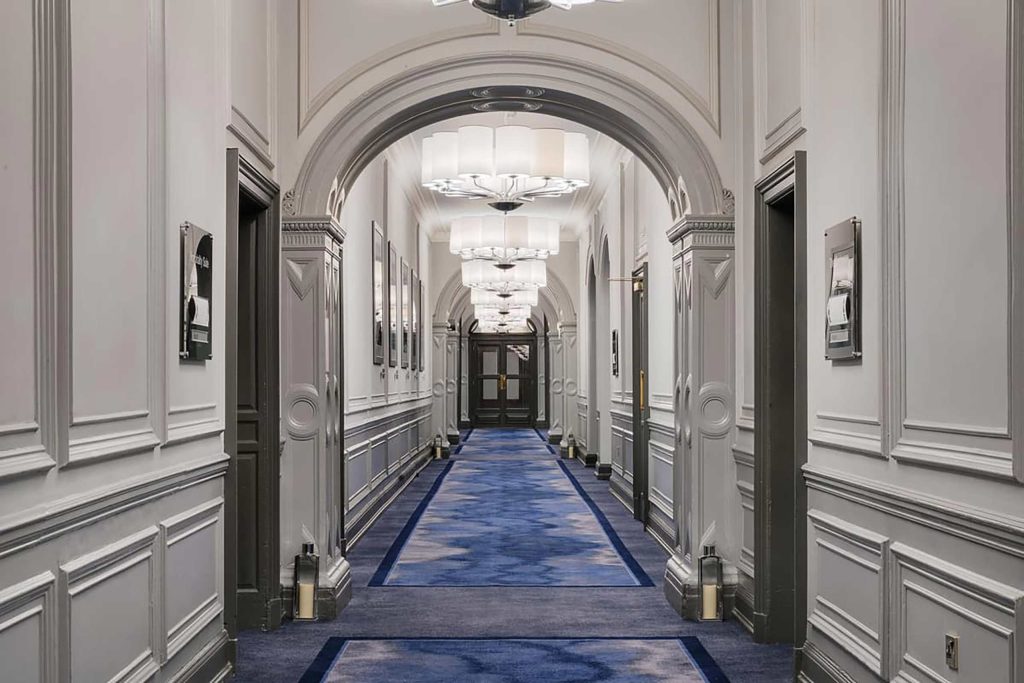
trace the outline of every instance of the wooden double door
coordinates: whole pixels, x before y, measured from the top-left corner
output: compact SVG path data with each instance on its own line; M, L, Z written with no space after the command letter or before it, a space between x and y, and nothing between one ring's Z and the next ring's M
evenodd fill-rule
M536 381L537 370L536 337L527 335L499 335L495 336L473 335L470 339L470 415L473 426L518 426L533 427L536 419L537 388Z

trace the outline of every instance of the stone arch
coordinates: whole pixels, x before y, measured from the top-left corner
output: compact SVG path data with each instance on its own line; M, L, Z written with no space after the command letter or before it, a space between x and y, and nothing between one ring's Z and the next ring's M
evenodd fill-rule
M322 130L306 156L284 206L286 212L301 215L337 215L353 182L366 165L393 142L424 126L477 111L532 108L542 113L582 123L620 142L650 168L678 215L686 209L703 214L718 214L724 209L724 194L719 172L707 147L685 116L644 84L595 64L564 57L524 53L466 54L416 66L374 87L342 110Z

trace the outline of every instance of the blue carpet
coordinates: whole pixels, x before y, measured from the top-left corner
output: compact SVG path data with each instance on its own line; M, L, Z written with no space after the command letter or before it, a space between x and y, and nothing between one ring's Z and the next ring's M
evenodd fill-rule
M591 588L548 586L482 587L417 587L397 586L367 587L384 559L439 480L449 462L432 460L348 553L352 568L352 599L335 621L286 623L271 632L247 631L239 633L235 683L289 683L299 680L328 644L336 643L321 671L326 672L338 653L337 641L445 639L449 640L602 639L650 640L668 638L685 640L690 659L700 665L709 681L724 681L711 675L719 670L734 683L791 683L793 679L792 647L783 645L757 645L738 622L692 622L681 620L665 600L662 587L667 554L609 491L607 482L599 480L578 461L563 461L572 477L655 585L651 587L619 587ZM492 430L477 429L466 442L477 447L472 462L516 461L528 468L535 462L556 460L550 455L503 455L499 448L485 449ZM444 681L443 669L434 672L435 658L420 673L427 680ZM488 677L462 676L460 682L490 681ZM347 675L348 655L340 659L340 673ZM375 681L402 681L386 674Z
M706 653L696 637L681 638L543 639L359 639L331 638L299 683L366 683L372 681L401 681L408 683L483 681L490 683L571 683L583 681L593 683L727 683L727 679L713 662L707 661Z
M563 463L547 457L542 462L496 459L489 461L450 461L393 545L370 584L374 586L555 586L600 587L654 585L585 491L577 484ZM519 443L522 432L487 437L490 448L505 453L505 447L494 444L502 440ZM531 432L524 432L531 436L530 448L546 453L543 443Z

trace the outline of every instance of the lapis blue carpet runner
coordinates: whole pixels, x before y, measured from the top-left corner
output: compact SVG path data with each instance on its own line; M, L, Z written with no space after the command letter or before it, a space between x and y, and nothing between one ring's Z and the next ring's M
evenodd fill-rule
M461 682L514 683L699 683L727 680L714 663L705 661L703 670L699 664L706 654L696 637L677 638L499 639L330 639L300 683L365 683L371 681L389 681L409 683Z
M370 585L419 586L571 586L583 587L654 586L652 582L629 552L597 506L575 482L563 464L553 458L535 432L523 430L488 433L483 447L473 451L474 441L470 439L433 488L385 558ZM463 460L467 451L485 459ZM523 456L542 456L523 461Z
M347 556L352 568L352 599L334 620L301 623L287 621L276 631L239 633L236 683L478 683L698 683L791 683L793 666L791 647L755 645L738 621L696 623L682 620L664 599L662 575L668 556L609 490L608 485L578 461L562 460L543 434L531 429L477 429L464 432L449 461L431 461L383 513Z

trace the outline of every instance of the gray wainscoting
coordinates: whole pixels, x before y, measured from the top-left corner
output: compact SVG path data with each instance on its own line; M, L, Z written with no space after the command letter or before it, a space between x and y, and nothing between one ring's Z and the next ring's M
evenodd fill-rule
M648 460L649 482L649 498L650 504L648 526L650 532L667 548L674 548L677 540L676 524L674 520L673 481L674 427L670 426L673 419L672 413L652 404L652 417L649 421L649 445Z
M633 502L633 428L631 408L628 404L618 403L610 412L612 423L611 427L612 441L612 471L609 483L612 493L632 512L634 507Z
M432 406L429 398L419 398L358 415L363 420L345 431L346 534L350 547L364 533L376 516L427 462L432 435L430 427Z
M76 680L219 680L229 673L227 637L223 622L222 566L223 526L223 479L228 460L222 455L195 458L195 448L164 448L159 460L173 464L105 485L0 518L0 658L3 671L18 672L19 680L70 680L72 671ZM184 459L176 463L171 453L179 449Z

